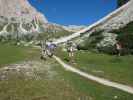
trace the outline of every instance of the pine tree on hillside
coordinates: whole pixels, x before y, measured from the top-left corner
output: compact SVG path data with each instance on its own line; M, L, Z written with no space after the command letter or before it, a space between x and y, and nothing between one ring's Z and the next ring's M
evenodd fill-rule
M117 3L118 7L122 6L123 5L129 1L130 0L117 0Z

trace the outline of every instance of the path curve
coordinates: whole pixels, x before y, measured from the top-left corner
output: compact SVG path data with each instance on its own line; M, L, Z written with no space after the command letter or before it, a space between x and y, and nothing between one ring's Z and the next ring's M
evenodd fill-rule
M55 59L57 59L55 60L63 66L63 67L69 71L73 72L77 74L90 80L94 81L103 85L104 85L116 88L123 91L127 92L131 94L133 94L133 87L125 85L115 82L113 82L109 80L103 78L97 77L93 75L86 73L82 71L67 64L62 61L59 57L55 56L52 57Z

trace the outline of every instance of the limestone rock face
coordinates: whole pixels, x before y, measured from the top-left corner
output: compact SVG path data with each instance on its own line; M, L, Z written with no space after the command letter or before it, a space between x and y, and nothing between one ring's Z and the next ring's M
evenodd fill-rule
M88 27L90 28L86 29L86 32L82 33L84 34L81 40L84 40L84 38L88 38L90 35L91 34L95 33L97 31L101 31L102 29L103 33L100 34L103 34L104 38L99 44L98 42L98 46L103 47L111 45L114 45L116 41L116 35L115 37L114 33L110 33L111 31L119 29L124 27L128 24L132 22L133 22L133 0L131 0L121 7L117 9L113 12L108 15L99 21Z
M97 47L102 47L111 46L115 45L117 41L116 40L117 35L113 33L111 33L103 32L102 34L104 38L102 39L104 40L100 41L101 42L97 44Z
M15 18L16 20L20 20L22 19L26 21L26 22L29 21L29 22L33 20L35 17L44 22L45 23L47 23L48 22L45 16L43 15L39 12L33 7L32 7L28 1L29 0L0 0L0 16L2 16L9 19L11 18Z
M101 26L102 29L107 30L119 29L119 28L123 27L128 24L128 23L133 21L133 0L132 0L130 1L129 1L127 5L122 9L118 12L117 11L116 15L113 15L112 18L108 19L110 20L104 21L106 22L102 24L104 25Z
M39 12L33 7L32 7L28 1L29 0L0 0L0 36L5 36L9 35L16 36L16 34L20 36L23 35L34 33L38 33L41 32L42 29L41 25L44 24L48 23L48 22L45 16Z
M133 22L133 0L131 0L125 5L124 5L122 9L115 14L110 17L109 19L102 23L101 24L101 25L96 28L102 30L104 30L105 31L103 35L104 37L104 38L98 45L98 46L103 47L111 45L114 45L116 42L116 37L118 36L112 33L107 32L109 31L116 30L121 28L127 25L128 23Z
M130 0L128 3L117 9L113 12L108 15L104 18L100 20L98 24L94 25L91 30L88 30L89 33L89 31L100 30L110 31L112 30L119 29L127 25L128 23L133 22L133 0Z
M61 31L64 31L65 29L59 26L52 23L49 23L47 19L44 14L41 13L34 8L28 1L29 0L0 0L0 36L6 36L6 37L10 35L14 36L14 38L19 36L22 37L22 35L37 35L37 33L51 32L53 33Z

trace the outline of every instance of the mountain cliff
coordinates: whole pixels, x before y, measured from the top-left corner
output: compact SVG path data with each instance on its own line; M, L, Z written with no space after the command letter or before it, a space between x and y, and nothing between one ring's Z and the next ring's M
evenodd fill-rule
M11 38L16 38L31 34L37 36L39 32L40 33L54 33L66 31L64 32L68 31L63 28L63 27L53 24L54 23L49 23L47 19L44 14L42 14L33 7L31 5L28 1L29 0L0 0L0 36L6 37L7 36L9 37L14 36Z
M5 17L9 19L11 22L12 20L10 19L15 18L17 19L15 20L22 20L22 19L26 21L26 22L30 22L36 18L39 20L45 22L43 23L47 23L48 22L45 16L43 15L39 12L33 7L32 7L28 1L26 0L0 0L0 15Z
M125 49L126 48L128 47L124 46L126 44L124 43L132 45L131 38L130 41L128 37L132 38L133 28L133 0L124 0L127 2L124 2L125 4L108 15L102 19L101 19L97 22L85 29L86 30L81 31L80 35L83 35L82 40L81 38L79 39L78 37L78 42L80 39L81 44L85 46L87 48L85 49L91 48L91 45L94 48L98 48L102 49L105 48L109 51L110 47L114 48L113 46L117 43L116 42L120 40L120 41L123 45ZM124 40L125 42L125 43L123 42ZM109 46L109 49L106 48L108 48ZM87 45L84 45L85 44Z
M1 32L0 30L0 35L5 34L3 35L8 34L12 34L18 32L22 34L26 34L34 32L39 32L40 30L39 24L40 26L41 22L42 24L47 23L48 23L48 22L44 15L43 15L30 5L28 1L26 0L0 0L0 28Z

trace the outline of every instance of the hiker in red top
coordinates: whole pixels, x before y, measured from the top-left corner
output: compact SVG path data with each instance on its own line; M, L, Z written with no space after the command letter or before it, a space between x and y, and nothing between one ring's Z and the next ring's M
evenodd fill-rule
M117 42L116 45L116 49L119 57L120 55L121 57L122 47L122 46L120 42Z

